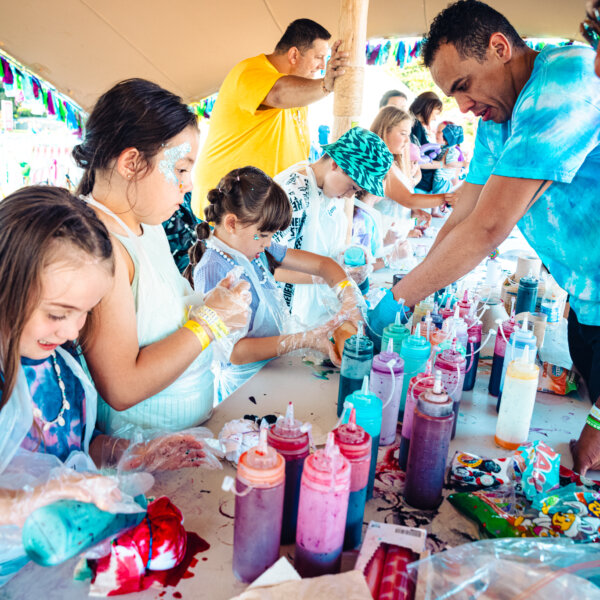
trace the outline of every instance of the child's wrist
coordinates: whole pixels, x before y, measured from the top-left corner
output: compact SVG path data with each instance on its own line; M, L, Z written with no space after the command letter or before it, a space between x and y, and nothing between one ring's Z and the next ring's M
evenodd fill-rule
M208 327L214 340L218 340L228 335L229 335L229 329L216 311L205 305L197 310L194 315L194 319L202 325Z
M202 347L202 352L206 349L212 340L207 331L211 331L210 330L207 325L206 328L199 322L195 320L190 319L185 323L183 327L187 329L193 333L200 342Z

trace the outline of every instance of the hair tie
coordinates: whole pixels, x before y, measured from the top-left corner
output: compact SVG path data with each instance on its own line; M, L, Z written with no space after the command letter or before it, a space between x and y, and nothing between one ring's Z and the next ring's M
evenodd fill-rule
M236 176L236 181L239 182L240 182L240 177L238 176L240 175Z

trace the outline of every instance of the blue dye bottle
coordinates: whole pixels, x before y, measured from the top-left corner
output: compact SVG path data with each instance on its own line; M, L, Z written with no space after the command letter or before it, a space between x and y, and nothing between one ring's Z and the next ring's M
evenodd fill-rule
M343 408L344 401L353 391L360 390L364 376L368 376L371 370L374 350L373 342L363 334L363 323L359 323L357 334L347 339L344 346L340 371L340 378L338 394L337 417L341 416Z
M362 530L371 459L371 437L363 428L356 424L356 413L353 407L347 424L340 425L333 431L336 445L340 448L340 453L349 460L351 468L350 492L344 541L344 550L350 550L359 546L362 540Z
M399 354L404 361L404 374L402 394L400 402L399 419L402 420L404 416L404 409L406 401L406 397L410 380L413 376L424 371L431 352L431 345L426 338L421 336L421 324L419 323L414 334L404 340Z
M371 498L373 494L374 483L382 422L382 402L376 395L369 391L369 377L365 376L360 390L354 392L347 397L346 402L356 409L356 423L364 429L372 437L371 456L367 494L367 501ZM348 410L344 415L343 421L348 422L349 414Z

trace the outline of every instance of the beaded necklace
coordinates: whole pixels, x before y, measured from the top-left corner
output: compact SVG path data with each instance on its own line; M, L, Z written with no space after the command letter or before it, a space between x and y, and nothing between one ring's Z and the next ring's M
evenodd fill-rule
M43 431L48 431L53 425L64 426L65 424L64 416L65 411L70 409L70 404L66 397L66 390L65 385L62 379L60 366L58 363L55 352L52 352L51 356L53 367L57 377L59 389L60 389L62 398L62 406L56 418L51 421L47 421L43 416L41 409L34 405L33 411L33 416L44 423L42 427Z
M205 242L206 247L214 251L224 258L228 262L234 266L236 266L236 262L229 256L219 248L214 245L208 238ZM262 273L262 277L258 284L263 285L268 282L268 274L269 274L260 258L258 256L250 262L256 262L260 269Z

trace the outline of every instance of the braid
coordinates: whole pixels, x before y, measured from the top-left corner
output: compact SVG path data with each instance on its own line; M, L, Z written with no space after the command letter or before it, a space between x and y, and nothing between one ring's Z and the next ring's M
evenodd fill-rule
M196 230L197 240L188 251L189 262L182 275L189 281L193 288L194 285L193 276L194 268L200 261L206 249L206 245L205 241L210 235L211 230L208 222L204 221L196 225Z

